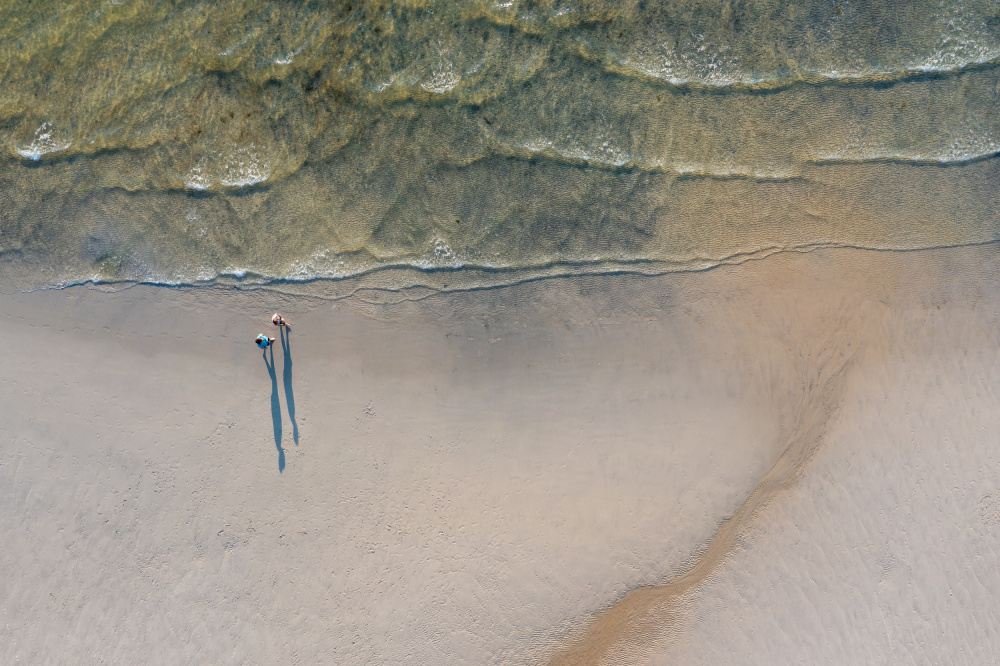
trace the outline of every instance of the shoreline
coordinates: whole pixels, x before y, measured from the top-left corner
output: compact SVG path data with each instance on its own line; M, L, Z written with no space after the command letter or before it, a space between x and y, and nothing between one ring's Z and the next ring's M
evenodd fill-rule
M337 301L258 290L137 286L111 294L84 287L0 296L0 332L15 353L0 390L12 413L1 428L12 445L0 462L0 487L6 503L4 567L16 574L0 584L12 640L0 650L5 660L49 661L81 651L112 660L247 662L546 663L587 631L591 616L644 586L667 583L698 564L719 525L737 513L782 455L802 416L803 387L830 346L864 345L862 368L879 364L900 335L899 318L944 299L947 315L992 331L977 313L997 302L996 259L987 247L885 256L859 250L819 250L806 255L785 254L699 273L643 277L615 275L565 277L479 291L429 294L420 301L370 302L358 295ZM290 352L277 344L273 378L250 343L276 310L292 323ZM858 372L838 384L838 405L857 391ZM662 623L638 634L621 634L634 643L648 643L663 630ZM765 523L774 496L752 515Z
M830 241L808 242L790 246L774 246L737 251L729 255L711 258L701 256L675 259L647 259L580 261L562 260L531 266L438 265L415 263L402 263L372 267L350 275L317 275L303 278L266 276L248 271L228 271L204 280L188 281L169 281L105 280L95 277L60 284L39 286L0 293L7 296L80 287L108 293L139 287L174 289L234 289L270 291L287 297L301 296L331 300L347 299L362 291L381 292L388 294L423 291L424 295L456 293L508 288L539 281L595 277L637 277L656 278L697 274L769 259L780 256L844 250L878 253L902 254L983 248L1000 245L1000 239L989 237L951 243L894 247L874 245L870 246ZM510 275L510 281L486 282L485 276Z

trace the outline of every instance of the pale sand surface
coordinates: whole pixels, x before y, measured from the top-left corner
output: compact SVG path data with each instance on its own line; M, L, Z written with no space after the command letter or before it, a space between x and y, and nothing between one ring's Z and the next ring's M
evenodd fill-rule
M800 480L747 526L743 543L705 585L685 595L678 605L683 622L666 627L647 663L664 664L995 664L1000 654L1000 362L1000 291L996 261L988 262L986 281L968 273L951 276L948 288L940 288L879 319L885 338L864 348L814 460L805 467Z
M503 289L447 294L391 305L372 304L374 291L337 301L263 291L138 287L111 294L80 288L0 297L0 333L8 351L2 376L0 556L0 661L7 663L530 663L555 659L564 663L732 663L734 656L757 663L897 663L896 653L918 664L944 661L949 652L920 652L935 636L974 659L998 635L987 602L997 590L1000 455L996 449L998 266L993 247L900 254L845 250L785 255L699 274L545 280ZM252 341L276 309L292 321L290 377L278 344L273 381ZM300 441L294 442L287 384L291 386ZM272 408L280 409L281 473Z
M995 601L1000 591L1000 432L1000 268L994 251L964 249L861 258L847 274L826 273L826 290L810 280L825 269L813 265L797 282L830 307L839 292L842 308L830 308L822 344L813 347L811 373L815 379L784 452L731 522L723 524L694 568L664 585L639 588L599 615L585 637L557 655L556 663L732 664L991 664L1000 652L1000 620Z

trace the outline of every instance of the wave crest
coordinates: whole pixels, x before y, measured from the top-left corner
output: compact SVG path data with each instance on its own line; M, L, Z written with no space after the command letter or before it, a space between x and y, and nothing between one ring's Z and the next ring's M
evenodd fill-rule
M25 158L37 161L44 155L65 150L71 146L71 142L60 139L58 133L50 122L46 121L40 127L36 129L32 141L26 146L15 147L16 153Z

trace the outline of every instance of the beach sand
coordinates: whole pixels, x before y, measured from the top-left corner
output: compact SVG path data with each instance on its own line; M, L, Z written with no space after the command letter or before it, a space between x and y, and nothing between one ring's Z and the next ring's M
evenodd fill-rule
M136 286L111 293L84 287L0 296L0 331L8 356L1 376L0 555L0 661L7 663L397 663L401 664L770 663L977 663L1000 650L990 603L1000 589L1000 449L996 448L1000 269L994 246L900 253L843 249L785 254L699 273L547 279L494 289L432 294L410 301L395 293L360 290L348 298L326 297L321 282L298 296L262 288ZM273 347L273 374L252 341L259 331L279 337L268 319L277 310L293 324L286 344Z

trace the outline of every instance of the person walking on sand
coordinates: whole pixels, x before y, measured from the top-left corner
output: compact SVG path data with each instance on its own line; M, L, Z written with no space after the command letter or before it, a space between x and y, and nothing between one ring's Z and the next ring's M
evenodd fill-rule
M275 313L272 318L272 323L276 326L283 327L287 327L290 331L290 327L280 314Z
M263 334L259 334L255 341L258 347L265 350L276 340Z

